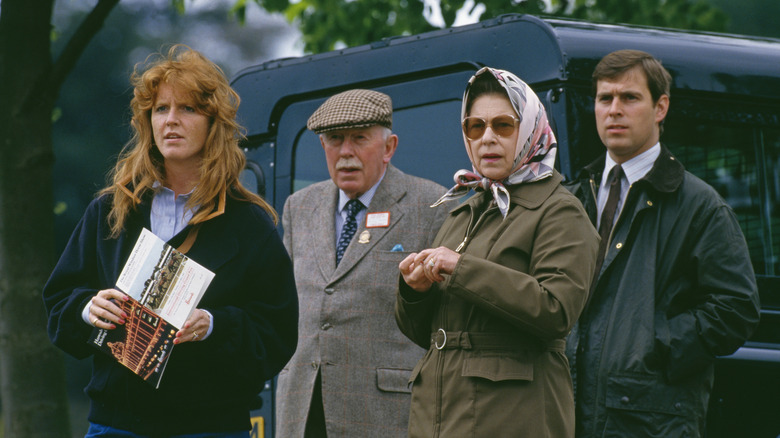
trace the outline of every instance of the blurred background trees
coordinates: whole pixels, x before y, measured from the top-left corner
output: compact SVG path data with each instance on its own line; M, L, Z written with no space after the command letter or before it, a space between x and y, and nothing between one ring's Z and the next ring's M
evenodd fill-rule
M737 2L724 0L453 0L254 0L268 11L280 12L301 31L306 51L315 53L362 44L390 36L414 34L493 17L507 13L520 13L566 17L613 23L621 23L707 31L742 33L753 35L780 36L780 31L770 19L780 14L780 4L775 0L753 0ZM238 0L235 9L239 14L252 0Z
M63 357L48 344L39 291L86 205L105 182L105 175L129 136L128 105L131 95L128 79L134 65L168 44L186 43L222 66L230 78L242 69L271 59L358 45L398 35L409 35L512 13L560 16L599 21L780 37L780 29L772 20L780 15L780 2L773 0L567 0L215 0L0 0L0 403L7 436L82 436L86 428L86 398L81 391L89 376L89 362Z

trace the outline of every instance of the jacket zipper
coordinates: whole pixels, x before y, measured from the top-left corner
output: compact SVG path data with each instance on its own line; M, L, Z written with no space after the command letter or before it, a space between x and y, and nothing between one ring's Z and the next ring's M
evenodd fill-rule
M474 215L472 209L472 214L470 218L469 224L466 231L466 234L462 242L456 247L455 252L461 254L469 242L469 238L475 234L479 227L482 223L485 216L489 212L494 208L491 201L487 208L481 213L474 223Z
M442 399L443 385L442 381L443 377L444 359L443 360L444 352L440 351L437 355L437 371L438 375L436 379L436 394L435 401L436 419L434 427L434 437L438 437L441 431L442 405L441 401ZM455 252L460 254L465 250L470 238L478 229L482 223L485 216L492 208L492 201L485 210L475 219L474 210L472 210L464 239L456 248ZM441 316L440 327L444 327L447 317L447 313L449 297L447 294L442 294L442 306L443 310Z
M436 380L435 411L434 437L438 437L441 431L442 405L441 401L442 399L443 385L444 351L439 351L437 355L437 361L436 365L437 373ZM469 239L476 231L481 223L484 216L490 209L489 205L482 214L475 220L474 210L471 210L469 222L466 230L466 234L462 242L456 247L455 252L461 254L468 243ZM449 297L447 294L442 294L442 312L439 326L444 327L447 317L447 313Z
M619 222L629 198L630 191L633 186L629 186L626 196L617 218L615 221L615 225ZM605 257L609 252L612 239L616 229L614 225L610 232L608 239L608 246L606 250ZM607 339L609 328L603 331L601 338L601 346L606 345L606 337ZM601 379L597 379L597 394L601 393L602 387ZM602 347L599 356L598 363L602 362L604 354L604 351ZM595 410L598 411L598 406L596 402ZM597 278L593 281L597 281L601 278Z

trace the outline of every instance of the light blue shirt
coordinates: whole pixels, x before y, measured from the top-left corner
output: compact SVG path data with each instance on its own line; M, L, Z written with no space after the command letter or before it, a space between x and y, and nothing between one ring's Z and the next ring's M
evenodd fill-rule
M341 234L342 229L347 217L347 212L345 207L350 198L339 188L339 198L337 208L335 215L336 240L334 241L338 244ZM366 216L368 208L376 192L379 185L384 177L384 173L378 182L362 195L357 198L366 208L360 210L356 217L358 228L364 220Z
M621 182L621 192L614 220L617 221L631 185L646 175L651 169L661 152L660 143L657 143L646 151L639 155L632 158L621 165L624 173ZM609 178L611 170L617 164L607 153L605 165L597 197L598 213L598 226L600 226L601 216L606 204L609 193L610 182Z
M194 215L193 210L186 208L186 203L190 198L194 190L188 193L177 196L174 191L157 182L152 186L157 190L152 200L150 221L152 232L166 242L185 228Z

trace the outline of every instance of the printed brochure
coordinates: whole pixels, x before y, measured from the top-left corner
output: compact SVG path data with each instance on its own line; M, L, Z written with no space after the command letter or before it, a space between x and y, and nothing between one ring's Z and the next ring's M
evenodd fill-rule
M214 276L212 272L192 260L166 243L147 229L143 229L116 283L116 288L131 298L118 304L128 316L124 325L116 324L116 328L111 330L95 328L89 341L91 345L110 355L157 389L164 370L173 348L173 339L197 305Z

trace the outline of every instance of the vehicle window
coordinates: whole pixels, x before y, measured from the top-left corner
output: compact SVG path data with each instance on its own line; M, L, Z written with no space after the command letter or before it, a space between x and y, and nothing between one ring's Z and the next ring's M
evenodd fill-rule
M316 182L322 181L330 178L326 163L324 151L320 142L319 136L309 130L305 130L299 137L295 149L294 157L293 182L293 192L297 191Z
M399 135L399 146L392 163L404 172L432 180L448 188L454 184L453 175L459 169L472 169L464 144L460 123L461 102L459 99L434 104L399 110L394 115L394 131Z
M689 120L678 120L676 125L669 126L661 139L692 173L698 176L715 188L734 209L746 238L756 275L780 275L778 260L780 253L780 216L777 209L780 205L780 129Z

